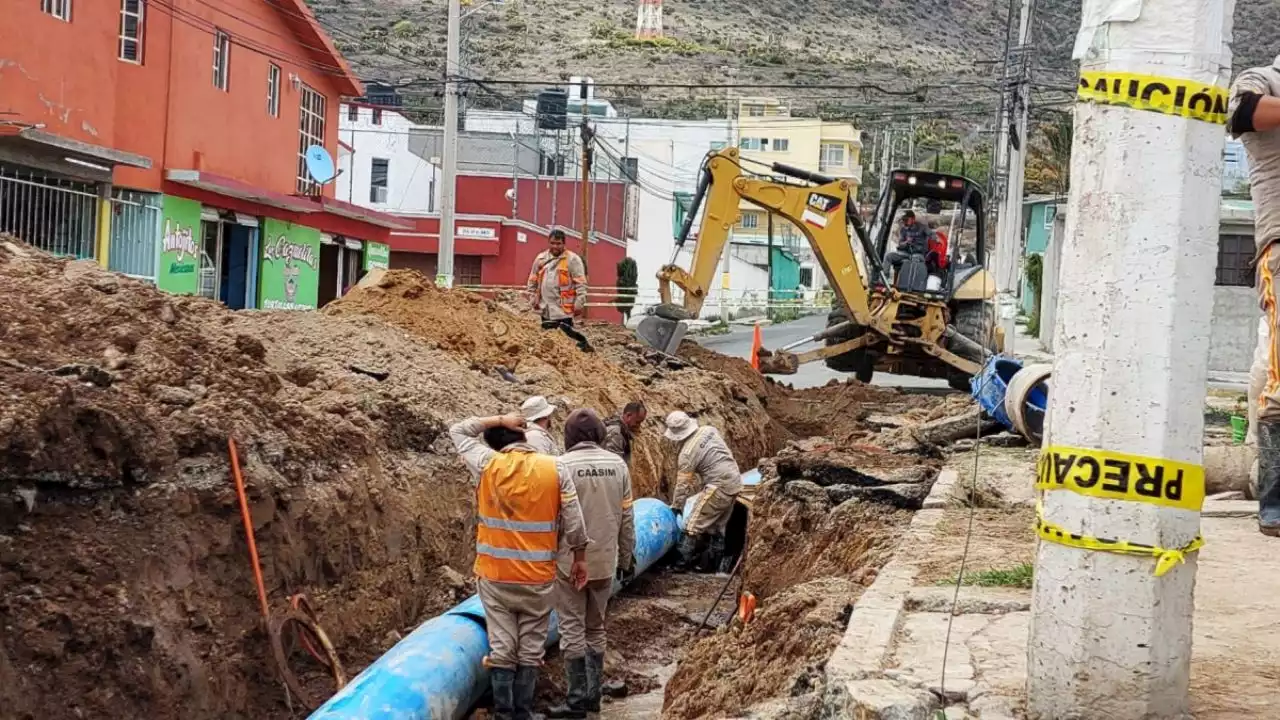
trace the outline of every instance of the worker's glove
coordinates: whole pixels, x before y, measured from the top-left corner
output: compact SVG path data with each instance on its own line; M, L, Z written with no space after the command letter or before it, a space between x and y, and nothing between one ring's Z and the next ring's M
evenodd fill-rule
M679 516L683 513L683 504L677 505L673 504L669 506L671 511L676 515Z
M625 568L619 564L616 574L617 580L624 585L629 583L635 576L634 565L633 567Z

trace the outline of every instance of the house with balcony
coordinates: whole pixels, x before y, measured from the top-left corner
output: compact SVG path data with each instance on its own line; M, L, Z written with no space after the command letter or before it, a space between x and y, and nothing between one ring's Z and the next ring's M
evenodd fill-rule
M861 156L862 144L860 131L850 123L825 121L819 118L795 117L784 102L775 98L748 97L739 99L736 138L743 158L768 165L777 162L850 181L855 194L862 177ZM826 287L826 279L799 229L784 219L775 216L746 201L740 204L741 214L732 236L733 253L745 259L767 263L770 245L796 257L799 263L798 283L808 289ZM767 172L763 166L756 166L752 171Z
M162 5L141 0L16 0L8 3L0 37L6 60L0 66L4 113L0 127L0 229L54 254L96 259L102 266L155 283L167 292L206 295L234 308L306 309L316 307L337 296L371 266L385 263L387 237L401 223L392 216L341 200L309 171L307 150L318 147L332 159L338 151L337 110L341 97L362 96L364 89L303 0L221 0L168 0Z

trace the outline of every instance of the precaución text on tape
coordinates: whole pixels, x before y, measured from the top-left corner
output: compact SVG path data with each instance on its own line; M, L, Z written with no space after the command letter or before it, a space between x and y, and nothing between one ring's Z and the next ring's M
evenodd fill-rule
M1139 502L1193 511L1201 510L1205 498L1203 466L1160 458L1138 456L1110 451L1050 445L1043 450L1038 462L1036 489L1046 491L1067 490L1094 498Z
M1122 106L1225 125L1227 119L1228 93L1225 88L1194 81L1133 73L1106 71L1083 71L1078 84L1078 98L1083 101Z
M1041 539L1058 544L1083 550L1152 557L1157 561L1153 572L1156 577L1162 576L1179 564L1184 562L1188 553L1201 549L1205 543L1203 537L1198 535L1189 543L1183 547L1175 549L1163 548L1120 540L1104 539L1071 532L1044 519L1042 506L1037 505L1036 532Z

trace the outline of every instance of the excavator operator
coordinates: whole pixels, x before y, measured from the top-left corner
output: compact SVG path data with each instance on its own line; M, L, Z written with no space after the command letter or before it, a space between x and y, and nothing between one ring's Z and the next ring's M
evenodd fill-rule
M912 210L906 210L903 215L900 235L896 250L886 254L885 261L896 270L900 269L903 263L913 255L927 256L930 242L935 234L923 224L917 221L915 214Z

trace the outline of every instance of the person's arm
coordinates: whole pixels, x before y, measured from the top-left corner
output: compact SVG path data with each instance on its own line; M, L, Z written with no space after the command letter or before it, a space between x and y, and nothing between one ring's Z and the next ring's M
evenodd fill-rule
M556 464L559 482L560 494L559 543L561 547L567 547L573 552L573 560L570 573L570 580L578 590L585 586L588 578L585 551L590 540L586 532L585 523L575 486L564 463L558 460Z
M1269 84L1261 71L1250 69L1242 73L1233 84L1230 93L1227 127L1229 133L1236 138L1246 133L1255 132L1265 132L1280 128L1280 99L1271 94Z
M472 417L455 424L448 431L457 452L472 473L473 483L477 482L481 473L496 453L480 440L485 430L504 425L513 429L524 429L524 419L517 415L507 415L482 418Z
M680 452L677 467L677 477L671 506L675 512L682 512L687 499L699 489L699 477L697 472L698 458L697 448L692 445L692 440L689 440L690 447Z
M570 275L575 291L575 297L574 314L579 314L586 306L588 289L585 268L581 257L575 254L571 259L569 263L569 268Z
M630 575L634 570L635 530L632 487L629 472L624 469L623 474L623 493L621 505L621 520L619 528L618 545L618 565L625 575Z
M605 424L606 432L606 436L600 447L621 457L625 449L625 440L620 426L612 423Z
M543 260L541 252L534 260L530 273L527 280L526 290L530 295L530 301L534 309L538 309L540 301L541 289L538 285L538 273L540 265Z

